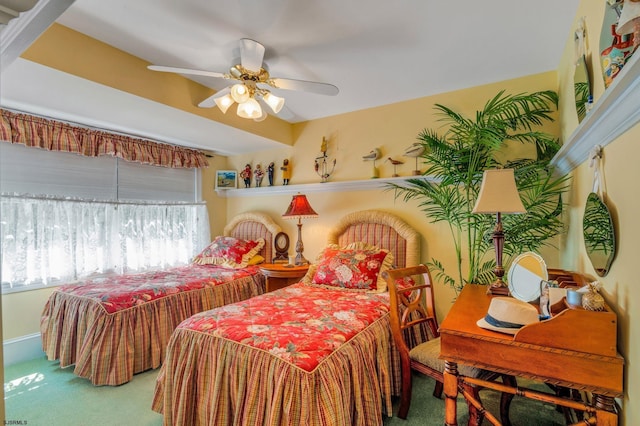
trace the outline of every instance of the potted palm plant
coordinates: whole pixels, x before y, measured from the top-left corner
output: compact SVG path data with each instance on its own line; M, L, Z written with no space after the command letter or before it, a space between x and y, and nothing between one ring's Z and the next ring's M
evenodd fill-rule
M422 158L426 166L423 175L430 179L413 178L401 183L389 183L387 189L394 189L397 198L417 201L420 208L431 222L446 222L449 226L457 263L455 272L449 272L440 260L434 258L428 263L436 279L459 291L468 282L487 284L494 280L495 257L491 236L496 220L489 215L472 214L472 210L477 198L484 170L501 167L514 169L517 185L527 214L503 216L505 235L504 255L507 268L512 257L526 251L536 251L564 229L561 215L563 210L562 195L568 188L568 176L555 176L548 163L559 148L559 142L550 135L535 129L546 122L553 121L552 112L557 106L557 94L552 91L510 95L502 91L487 102L482 110L477 112L474 118L468 118L443 105L435 105L445 130L441 133L431 129L425 129L418 136L418 140L425 148ZM503 152L507 141L516 141L526 144L535 144L537 158L504 160L498 154Z

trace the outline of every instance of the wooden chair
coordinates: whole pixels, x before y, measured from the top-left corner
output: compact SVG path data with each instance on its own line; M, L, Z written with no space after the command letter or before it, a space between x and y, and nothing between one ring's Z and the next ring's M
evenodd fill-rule
M390 319L393 338L400 354L402 387L398 417L406 419L410 405L412 389L412 370L433 378L436 382L433 395L438 398L442 396L444 363L439 357L440 351L439 327L435 311L434 294L430 272L424 264L419 266L389 270L383 273L388 286L390 298ZM460 364L457 368L461 375L491 380L501 377L504 383L515 387L516 383L514 376L501 375L484 370ZM513 394L503 393L501 397L500 410L502 425L510 425L508 413ZM469 424L481 425L484 414L469 403ZM480 402L479 387L463 385L470 394Z

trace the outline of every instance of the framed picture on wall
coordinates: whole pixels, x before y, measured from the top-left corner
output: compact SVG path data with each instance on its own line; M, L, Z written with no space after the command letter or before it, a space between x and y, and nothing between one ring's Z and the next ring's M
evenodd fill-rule
M237 171L233 170L216 170L215 187L216 190L221 189L233 189L237 188Z

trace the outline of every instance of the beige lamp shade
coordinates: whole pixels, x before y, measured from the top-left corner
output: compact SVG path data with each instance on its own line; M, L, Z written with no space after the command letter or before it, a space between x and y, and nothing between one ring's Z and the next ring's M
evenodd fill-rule
M472 213L525 213L526 211L519 195L515 181L514 173L514 169L492 169L484 171L483 179L477 200Z

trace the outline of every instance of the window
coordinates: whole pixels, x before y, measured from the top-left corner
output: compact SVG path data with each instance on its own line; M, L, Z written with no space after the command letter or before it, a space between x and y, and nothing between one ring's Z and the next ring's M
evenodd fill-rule
M84 157L67 153L46 151L2 142L0 146L0 190L2 197L0 216L0 232L2 239L2 291L18 291L67 282L98 274L131 272L185 264L209 242L210 237L206 205L200 201L200 173L198 169L175 169L125 162L113 157Z

